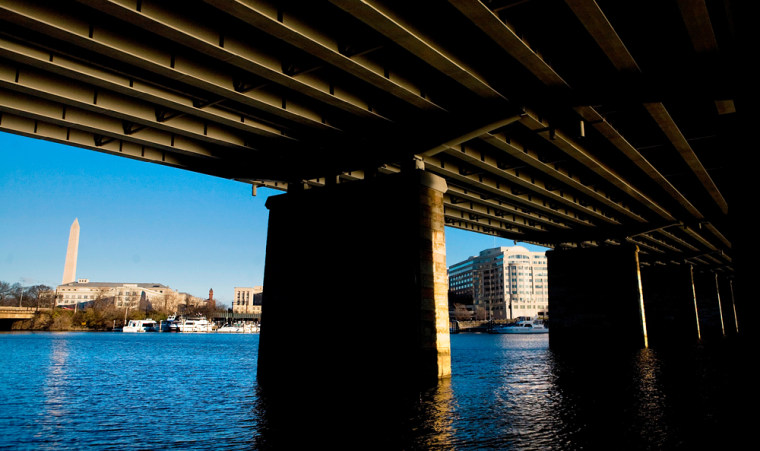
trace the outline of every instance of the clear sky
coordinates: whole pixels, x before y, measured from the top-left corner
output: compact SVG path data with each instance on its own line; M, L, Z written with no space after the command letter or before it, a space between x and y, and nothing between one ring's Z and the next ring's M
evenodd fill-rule
M61 283L70 226L77 217L81 228L76 277L101 282L160 282L176 290L205 298L212 287L215 299L229 305L236 286L263 285L268 212L264 204L269 195L278 195L280 191L260 189L254 197L248 184L0 132L0 281L25 285L45 284L54 287ZM490 247L515 245L512 241L446 227L447 263L453 264ZM544 250L539 247L524 245L532 250Z

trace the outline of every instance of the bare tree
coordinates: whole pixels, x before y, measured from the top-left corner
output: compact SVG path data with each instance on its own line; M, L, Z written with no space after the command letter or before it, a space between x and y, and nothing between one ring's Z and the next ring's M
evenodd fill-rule
M101 310L105 310L109 308L114 306L114 296L111 289L107 287L101 287L96 291L93 306Z
M26 306L39 308L40 306L44 306L44 300L46 296L50 296L52 292L52 288L46 285L39 284L27 288L24 293L24 303Z
M4 281L0 281L0 305L7 305L6 300L10 302L12 295L12 287L9 283Z
M14 283L8 287L8 294L5 299L5 305L18 306L24 301L25 291L25 288L19 283Z

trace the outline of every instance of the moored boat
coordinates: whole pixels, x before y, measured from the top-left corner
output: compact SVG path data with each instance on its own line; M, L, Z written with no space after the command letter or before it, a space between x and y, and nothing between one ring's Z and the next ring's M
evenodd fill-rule
M176 332L180 330L178 326L180 321L175 315L171 315L162 323L161 328L161 332Z
M154 332L158 331L159 327L158 323L151 319L146 319L142 320L130 320L127 325L122 328L122 332L136 333L149 332Z
M180 322L177 326L179 332L212 332L214 329L214 323L208 321L206 318L199 317L197 318L188 318Z
M256 324L249 324L238 322L230 324L227 324L217 329L217 332L222 333L259 333L259 326Z
M536 318L528 320L521 320L514 323L503 325L497 325L489 329L488 332L494 334L533 334L548 333L549 331L547 325L543 320Z

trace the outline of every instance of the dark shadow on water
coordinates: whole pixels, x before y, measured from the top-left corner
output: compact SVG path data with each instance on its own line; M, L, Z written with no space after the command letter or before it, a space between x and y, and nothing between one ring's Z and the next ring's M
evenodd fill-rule
M438 430L445 421L438 407L446 403L446 393L450 393L450 382L445 380L433 387L410 386L404 387L385 387L377 382L351 383L340 387L317 380L302 380L298 385L257 387L258 402L257 407L259 432L255 445L255 449L280 449L309 446L325 446L331 449L426 449L425 437L439 437Z
M547 364L536 366L542 374L522 373L520 377L509 373L525 367L519 360L495 360L489 357L485 366L475 365L470 367L490 374L454 373L451 380L440 381L432 387L394 382L381 378L360 381L325 377L291 378L257 388L256 433L250 444L252 449L300 449L324 446L333 449L520 449L585 450L660 450L747 449L739 445L747 441L754 412L754 374L751 369L754 352L745 343L725 341L688 347L620 351L610 347L552 350L545 355ZM546 400L535 401L533 413L514 403L521 395L519 390L505 390L503 384L506 379L518 385L538 381L545 385L533 386ZM542 358L540 353L528 352L529 359Z
M553 355L553 373L560 403L557 410L564 428L561 434L566 437L571 449L680 449L687 450L740 448L748 440L750 420L756 409L751 400L756 392L749 377L752 355L744 343L725 340L707 345L701 344L685 348L670 348L621 351L606 347L554 350Z

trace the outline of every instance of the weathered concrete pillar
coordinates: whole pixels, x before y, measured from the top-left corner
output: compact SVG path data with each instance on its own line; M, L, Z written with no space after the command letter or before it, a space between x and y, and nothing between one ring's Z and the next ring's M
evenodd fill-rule
M315 385L320 390L349 391L354 387L391 389L420 382L431 382L450 376L450 360L443 205L444 179L423 171L411 170L397 174L272 197L266 203L270 211L266 255L258 370L259 385L298 388Z
M586 348L597 346L639 348L647 346L646 316L644 311L638 260L638 249L634 246L622 246L548 251L550 339L550 345L555 348L582 346Z

